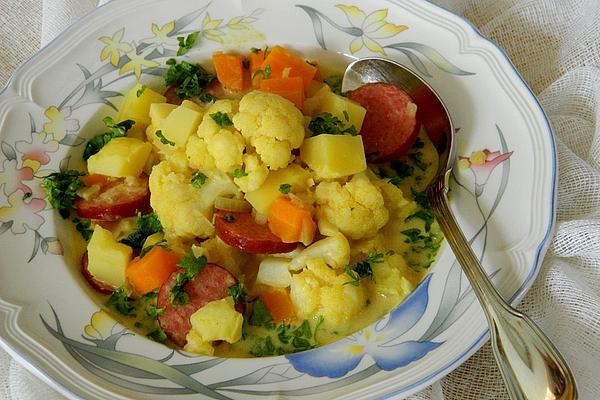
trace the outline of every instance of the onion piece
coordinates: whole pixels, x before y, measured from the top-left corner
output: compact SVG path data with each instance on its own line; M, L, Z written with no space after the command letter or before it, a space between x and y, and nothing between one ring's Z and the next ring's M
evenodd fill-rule
M249 212L252 210L252 206L246 200L230 198L220 196L215 198L214 207L217 209L234 212Z

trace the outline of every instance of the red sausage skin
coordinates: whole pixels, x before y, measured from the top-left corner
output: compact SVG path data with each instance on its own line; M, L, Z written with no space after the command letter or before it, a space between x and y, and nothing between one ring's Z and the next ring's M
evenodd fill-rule
M411 97L403 90L391 84L385 83L368 83L348 93L348 98L359 103L367 110L360 133L362 137L366 155L369 161L377 162L390 160L396 158L409 150L418 136L420 125L417 121L416 114L417 108Z

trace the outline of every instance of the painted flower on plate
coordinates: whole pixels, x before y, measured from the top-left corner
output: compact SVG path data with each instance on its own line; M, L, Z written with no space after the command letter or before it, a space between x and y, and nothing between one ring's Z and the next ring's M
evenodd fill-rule
M146 57L154 50L150 47L143 50L139 53L135 49L128 53L127 54L129 61L122 66L119 70L119 74L121 75L132 70L138 80L142 72L142 68L152 68L157 67L160 65L158 62L151 60L147 60Z
M397 369L421 358L431 351L437 348L441 343L415 340L403 340L402 336L420 320L424 313L428 303L428 289L431 276L430 274L409 297L390 313L388 317L340 341L312 350L286 356L295 369L313 376L336 378L342 377L357 367L365 356L369 356L377 366L386 371Z
M32 197L19 188L7 197L8 206L0 207L0 222L6 223L12 221L11 230L13 234L22 234L26 232L28 228L34 230L38 230L45 221L38 213L46 207L46 201Z
M21 159L25 162L28 161L35 161L41 165L49 164L50 156L46 153L52 153L57 151L59 147L58 141L54 140L51 135L44 132L37 133L32 131L30 141L18 141L14 144L16 148L22 155ZM31 164L27 164L35 170L38 170Z
M177 40L173 37L168 35L174 30L175 25L175 21L172 21L165 24L161 27L154 23L152 23L151 31L155 35L150 38L142 39L141 43L149 45L154 47L161 55L164 54L165 46L177 46L178 44Z
M359 8L355 6L349 6L342 4L338 4L337 7L343 11L352 27L358 28L362 34L350 43L350 51L353 55L365 46L374 53L385 54L385 49L376 41L380 39L390 38L409 28L403 25L397 25L384 21L388 14L388 9L382 9L374 11L368 15Z
M59 110L56 106L51 106L44 111L44 115L50 120L43 125L43 132L52 135L53 139L59 142L69 133L76 132L79 128L79 121L75 119L68 119L71 115L71 107L65 107Z
M223 20L224 19L212 19L207 11L202 22L202 35L208 39L217 42L222 43L223 41L222 37L224 34L223 32L219 31L219 27Z
M102 50L100 54L100 59L103 61L109 58L112 65L117 66L119 62L121 55L133 51L132 46L128 43L122 41L125 32L125 28L121 28L121 29L115 32L112 37L105 36L98 39L100 41L106 44L106 45Z
M89 338L97 340L105 340L113 335L113 330L116 324L116 322L109 314L102 310L93 313L90 319L90 323L84 327L84 332Z
M474 176L476 184L481 186L485 185L495 167L501 163L509 159L513 153L512 151L504 153L497 151L491 151L487 149L472 152L470 156L459 156L458 165L459 170L465 171L466 170L471 170Z
M3 187L5 196L13 193L17 190L20 190L26 193L30 192L30 188L22 182L33 179L34 170L28 166L18 166L18 163L16 159L5 159L2 166L2 170L0 172L0 187Z

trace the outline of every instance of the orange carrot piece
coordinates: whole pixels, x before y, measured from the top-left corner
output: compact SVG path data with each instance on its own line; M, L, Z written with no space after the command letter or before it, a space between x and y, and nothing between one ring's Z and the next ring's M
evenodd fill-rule
M136 294L143 295L159 288L177 268L177 264L180 260L180 256L175 253L155 245L148 253L141 258L137 257L130 262L126 269L126 276L129 282L132 286Z
M271 315L274 323L289 322L296 319L295 309L288 292L284 289L269 289L260 293L259 297Z
M277 94L291 101L300 109L302 109L304 101L304 88L303 79L300 77L290 77L288 78L274 78L261 80L259 88L261 90Z
M287 68L287 77L294 77L298 76L303 79L304 89L307 90L316 73L318 68L307 63L307 62L283 47L276 45L271 51L263 62L260 69L264 70L268 65L271 70L270 78L278 78L283 77L283 73Z
M218 80L226 88L236 92L242 91L244 88L244 70L243 65L244 57L240 55L222 53L220 52L214 52L212 58Z
M316 225L312 219L310 212L303 208L299 205L294 203L287 197L281 196L275 200L269 209L267 219L271 232L280 238L284 243L292 243L302 241L303 244L307 245L312 242L316 229Z
M323 76L322 76L320 68L317 62L318 61L311 60L306 62L316 67L317 69L317 70L313 78L314 81L323 82Z
M110 179L108 176L99 174L91 174L89 175L83 176L79 179L83 182L85 186L92 186L96 184L102 186L106 185L109 181Z
M261 66L264 61L269 53L267 50L266 54L264 50L254 50L256 51L251 51L247 57L247 58L249 62L249 69L251 74L253 74L257 71L261 69Z

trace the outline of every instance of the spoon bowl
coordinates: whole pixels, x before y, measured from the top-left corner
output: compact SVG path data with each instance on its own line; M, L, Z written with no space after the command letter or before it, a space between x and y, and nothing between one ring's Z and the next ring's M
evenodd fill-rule
M435 91L416 74L409 69L393 61L376 57L356 60L347 67L342 82L342 92L347 92L369 83L382 82L392 84L402 89L412 96L418 95L428 99L427 104L436 114L436 126L429 127L422 110L417 109L417 117L431 136L439 154L439 165L437 173L428 186L426 192L430 205L444 235L470 283L482 307L490 329L490 336L493 352L511 400L568 400L577 398L577 389L572 373L562 356L546 336L529 317L517 311L508 304L497 291L467 241L450 209L447 196L452 168L455 159L453 141L454 129L447 109ZM436 135L431 135L434 128Z

